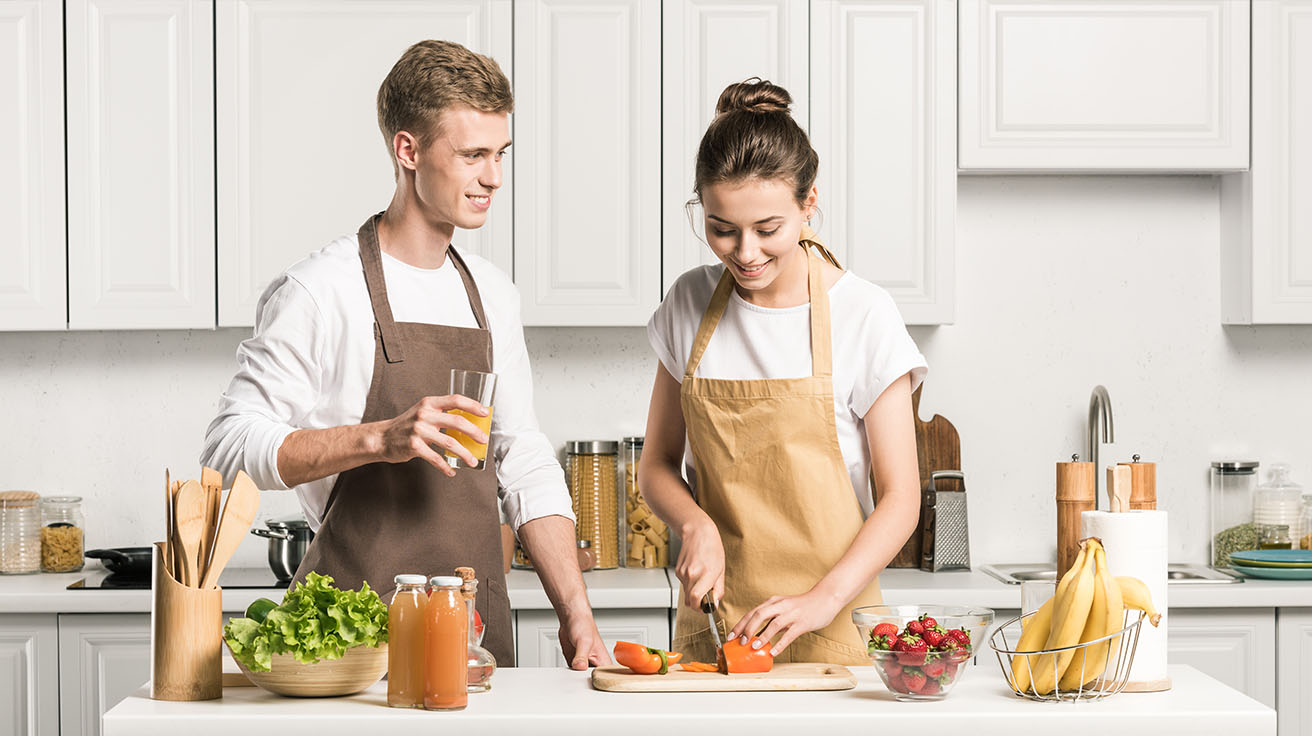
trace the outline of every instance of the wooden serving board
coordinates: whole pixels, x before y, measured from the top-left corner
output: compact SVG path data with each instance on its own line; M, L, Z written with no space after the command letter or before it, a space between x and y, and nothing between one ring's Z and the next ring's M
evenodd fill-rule
M856 684L855 676L844 666L819 663L776 663L770 673L740 674L699 673L683 671L675 664L666 675L639 675L622 666L608 666L594 668L591 679L596 690L618 692L697 692L766 691L845 690L854 688Z

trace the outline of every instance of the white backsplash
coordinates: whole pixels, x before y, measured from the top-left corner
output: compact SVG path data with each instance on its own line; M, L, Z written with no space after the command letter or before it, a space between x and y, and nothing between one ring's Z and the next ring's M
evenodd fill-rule
M1312 327L1223 327L1220 323L1218 184L1210 177L963 177L959 184L956 324L911 329L931 365L921 415L943 414L959 429L970 500L972 555L976 563L1037 561L1055 557L1054 463L1083 450L1089 391L1101 382L1111 395L1118 441L1101 454L1106 463L1138 455L1158 463L1158 506L1171 512L1171 559L1203 563L1208 553L1208 463L1221 456L1290 462L1297 482L1312 486ZM193 478L201 437L235 365L233 352L247 330L0 334L0 487L83 495L89 546L142 545L161 536L163 468ZM643 328L529 328L526 340L534 362L539 420L553 443L642 434L655 365ZM289 515L299 509L291 496L270 492L262 497L261 517ZM266 542L252 536L238 551L234 565L263 566Z

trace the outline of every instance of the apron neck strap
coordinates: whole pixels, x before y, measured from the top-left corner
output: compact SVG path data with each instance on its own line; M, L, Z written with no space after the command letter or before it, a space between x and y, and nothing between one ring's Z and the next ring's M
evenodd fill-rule
M830 338L830 313L828 296L823 284L823 272L820 260L810 248L806 248L808 272L808 292L810 300L810 327L813 376L832 377L832 346ZM700 323L685 371L685 379L693 377L713 334L727 307L735 282L731 274L726 267ZM815 245L828 255L827 251L816 241Z
M376 331L381 341L385 358L388 363L399 363L404 361L402 342L390 307L384 275L377 226L384 213L380 212L370 217L358 230L359 247L365 280L375 320ZM468 297L470 305L479 328L486 330L488 323L479 292L466 264L454 248L448 247L447 252L460 276Z

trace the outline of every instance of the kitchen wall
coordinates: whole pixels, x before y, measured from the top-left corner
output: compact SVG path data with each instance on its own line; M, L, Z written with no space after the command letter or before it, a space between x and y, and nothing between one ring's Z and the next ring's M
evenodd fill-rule
M1029 561L1054 558L1053 463L1083 450L1089 391L1102 382L1111 394L1118 442L1103 452L1104 461L1127 460L1133 452L1158 463L1159 506L1171 512L1171 557L1181 561L1206 561L1208 529L1207 469L1211 459L1229 455L1292 463L1297 480L1312 486L1312 327L1225 327L1220 324L1218 180L1206 177L965 177L959 180L956 325L911 330L932 365L921 414L941 413L959 428L968 482L973 556L976 563ZM234 367L233 353L246 330L0 334L0 487L83 495L90 546L136 546L157 538L161 526L163 467L192 478L203 432ZM568 440L642 433L655 363L642 328L529 328L527 338L537 380L537 407L543 428L557 446ZM293 497L271 492L263 496L262 516L285 516L298 508ZM263 565L264 541L253 537L239 550L236 565Z

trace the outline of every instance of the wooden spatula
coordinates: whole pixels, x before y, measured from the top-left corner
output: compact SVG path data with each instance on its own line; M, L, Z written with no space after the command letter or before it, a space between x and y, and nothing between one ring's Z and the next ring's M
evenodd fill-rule
M205 522L198 557L198 580L202 579L207 571L212 553L218 519L222 484L221 474L211 468L203 467L201 473L201 484L205 492Z
M198 563L200 546L204 531L206 508L205 490L196 480L188 480L183 484L178 493L175 504L177 533L181 549L183 584L194 588L200 580Z
M259 502L259 492L252 480L242 471L238 471L221 514L213 552L207 571L200 585L200 589L209 589L214 587L224 567L247 534L258 510Z

